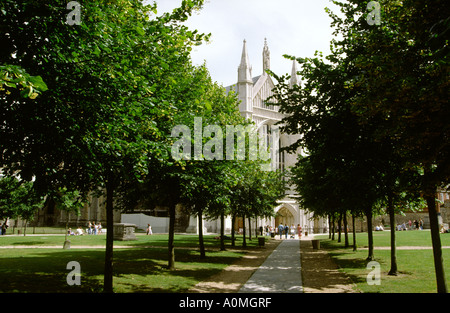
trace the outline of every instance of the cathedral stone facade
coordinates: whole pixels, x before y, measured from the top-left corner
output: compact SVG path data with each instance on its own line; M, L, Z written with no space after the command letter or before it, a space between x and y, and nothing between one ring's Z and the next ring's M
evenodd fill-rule
M287 170L296 163L297 156L301 151L293 154L289 154L285 152L279 152L280 148L288 146L295 142L299 138L296 136L280 133L276 124L286 116L280 112L276 103L270 102L269 98L273 93L272 91L275 86L271 77L267 74L267 70L270 70L270 52L266 39L265 41L262 53L263 71L259 76L252 76L252 67L248 55L246 39L244 39L241 60L238 69L238 76L236 84L226 87L227 92L235 91L240 102L239 109L243 117L253 121L259 133L260 138L271 138L266 141L271 143L271 161L272 169ZM300 208L294 196L295 194L293 190L289 190L284 197L274 209L275 217L267 219L260 219L254 223L257 225L251 225L251 229L255 229L254 226L278 226L280 223L297 226L299 224L306 230L317 232L321 232L326 231L327 225L327 220L323 219L314 219L311 214ZM205 226L208 232L219 232L221 224L217 221L205 221ZM295 59L292 66L290 84L292 86L300 83L297 74L297 65ZM238 220L235 229L243 228L243 220ZM231 227L231 222L227 221L226 228Z

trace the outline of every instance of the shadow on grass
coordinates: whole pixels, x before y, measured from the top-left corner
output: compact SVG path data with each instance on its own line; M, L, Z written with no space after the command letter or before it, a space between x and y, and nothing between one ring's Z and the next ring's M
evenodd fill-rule
M44 249L11 249L9 254L1 254L0 259L0 292L40 292L44 293L101 292L103 287L104 258L105 254L103 249L66 250ZM129 292L183 292L190 288L193 284L219 272L227 265L235 261L239 253L213 251L208 253L206 258L201 258L198 251L187 249L175 249L176 270L172 271L167 270L168 256L167 248L153 248L115 249L113 267L115 288ZM81 273L81 285L69 286L66 279L72 269L67 269L67 264L72 261L80 263Z
M351 244L348 248L341 245L343 244L336 241L324 240L321 243L322 246L327 252L339 269L341 271L345 270L346 275L351 279L353 283L357 284L362 283L366 283L366 274L371 271L365 268L369 262L365 257L361 257L361 255L356 255Z
M42 245L46 243L45 241L25 241L23 242L12 242L11 245L22 245L29 246L38 245ZM65 240L61 241L64 242L64 241Z
M0 280L3 282L0 285L0 292L42 293L75 292L100 292L102 287L98 279L94 277L98 269L103 266L99 261L100 258L104 258L104 253L97 251L88 251L81 256L78 251L54 250L45 250L48 252L40 252L34 249L30 250L14 249L13 252L22 252L22 255L18 257L10 257L4 254L0 259ZM81 286L71 286L67 284L67 275L72 271L66 268L69 261L78 261L81 265Z

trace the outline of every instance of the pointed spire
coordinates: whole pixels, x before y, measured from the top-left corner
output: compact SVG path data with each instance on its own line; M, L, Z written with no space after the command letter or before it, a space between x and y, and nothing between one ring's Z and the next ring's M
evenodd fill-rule
M242 67L248 65L249 63L249 61L247 49L247 44L245 39L244 38L243 44L243 48L242 53L240 66Z
M243 47L241 59L241 62L238 69L238 82L252 82L252 76L251 72L252 68L250 64L248 55L247 48L246 40L244 39L243 43Z
M265 38L264 46L263 51L263 74L266 73L266 70L270 69L270 53L267 42L267 38Z
M293 62L291 74L291 78L289 84L290 88L291 88L295 85L299 85L299 80L297 74L297 63L295 59L294 58Z

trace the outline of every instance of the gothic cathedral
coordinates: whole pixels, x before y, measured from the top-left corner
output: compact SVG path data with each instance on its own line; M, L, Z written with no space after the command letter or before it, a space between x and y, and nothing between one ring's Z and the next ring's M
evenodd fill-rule
M289 146L297 140L297 136L285 134L273 130L279 127L274 125L281 121L286 115L278 111L278 107L275 103L271 103L267 100L272 94L272 90L275 86L271 77L266 73L270 68L270 51L267 43L267 39L265 39L262 55L263 71L261 75L253 77L252 72L252 67L248 55L246 39L244 40L240 64L238 68L238 77L237 84L226 87L227 92L233 91L236 92L240 101L239 108L242 116L253 121L257 128L261 138L271 137L271 153L272 169L277 169L283 171L296 164L297 156L301 151L294 154L289 154L285 152L279 152L279 148ZM298 203L295 199L293 190L289 190L286 194L283 200L279 201L279 205L274 208L275 218L265 219L258 220L258 226L265 225L275 226L281 223L291 226L300 224L303 229L316 232L323 232L327 225L327 221L323 219L314 219L312 215L299 207ZM297 65L294 59L292 67L290 83L291 87L300 83L297 74ZM208 229L208 231L214 231L217 229Z

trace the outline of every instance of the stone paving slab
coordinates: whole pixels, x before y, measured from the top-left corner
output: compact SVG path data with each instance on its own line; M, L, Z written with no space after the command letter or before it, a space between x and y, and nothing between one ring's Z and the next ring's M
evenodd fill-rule
M239 291L241 293L303 293L301 272L300 251L300 244L298 239L290 239L288 240L283 240L273 252L243 286Z

